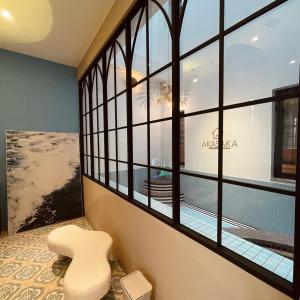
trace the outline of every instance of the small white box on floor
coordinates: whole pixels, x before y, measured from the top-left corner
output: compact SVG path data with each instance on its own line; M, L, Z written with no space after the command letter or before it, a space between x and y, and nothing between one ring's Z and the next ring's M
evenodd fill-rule
M150 300L151 293L152 289L152 286L140 271L134 271L134 272L122 278L121 278L120 282L123 290L123 300Z

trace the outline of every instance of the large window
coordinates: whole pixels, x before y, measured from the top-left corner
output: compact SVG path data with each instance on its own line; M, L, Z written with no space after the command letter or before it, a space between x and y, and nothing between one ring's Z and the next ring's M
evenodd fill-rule
M299 113L300 9L300 0L279 1L195 0L140 0L135 6L97 58L80 82L81 92L81 135L83 174L173 227L196 240L269 283L290 295L299 295L300 277L300 216L298 171Z

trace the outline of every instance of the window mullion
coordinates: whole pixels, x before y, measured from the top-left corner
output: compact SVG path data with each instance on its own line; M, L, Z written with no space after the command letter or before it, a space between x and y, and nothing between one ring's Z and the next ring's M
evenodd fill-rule
M103 104L104 134L104 146L105 166L105 185L109 187L109 169L108 150L109 152L108 145L108 125L107 106L107 79L108 69L106 65L107 63L106 59L106 55L107 54L103 55L102 65L103 75Z
M180 52L180 34L179 36L180 28L180 0L173 0L172 5L172 31L171 35L172 39L172 158L173 172L172 176L173 198L173 222L176 224L180 223L180 138L179 140L180 134L180 64L179 60Z
M219 28L220 32L219 47L219 106L218 125L219 129L218 144L218 188L217 211L217 243L220 247L222 243L222 215L223 193L223 185L222 181L223 177L223 130L224 126L223 122L224 108L224 98L223 94L224 86L224 23L225 5L224 0L220 0L220 13Z
M147 99L147 147L147 169L148 189L147 193L148 197L148 207L151 208L151 194L150 196L151 191L150 186L151 188L151 181L150 183L151 178L150 169L150 139L150 122L149 124L150 118L150 81L149 76L150 72L149 63L150 65L149 48L150 44L149 39L149 1L147 1L146 6L146 72L147 82L146 80L147 88L146 86L147 91L146 95Z
M132 86L131 77L132 79L131 72L132 65L131 42L131 26L130 21L127 21L125 30L126 40L126 87L127 91L126 95L127 105L127 148L128 170L128 198L133 199L133 152L132 129Z

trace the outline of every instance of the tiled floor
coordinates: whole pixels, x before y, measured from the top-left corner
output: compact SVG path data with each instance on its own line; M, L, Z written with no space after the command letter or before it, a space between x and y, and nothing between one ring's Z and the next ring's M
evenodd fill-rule
M223 230L222 233L222 244L226 247L276 274L292 282L293 280L293 261L289 259L241 238ZM188 210L182 210L180 218L181 224L215 241L217 238L217 220L208 219L206 215L199 213L188 213ZM172 216L172 209L171 207L153 199L151 199L151 208L171 218ZM148 199L145 195L135 192L134 195L135 199L144 204L147 205ZM224 227L229 226L226 223Z
M63 261L57 261L57 256L55 253L48 251L46 240L48 233L52 230L60 226L68 224L75 224L86 229L92 229L84 217L77 219L24 232L8 236L6 235L0 235L0 300L64 300L63 289L63 277L71 261L68 257ZM102 299L109 300L117 300L122 299L122 291L120 285L120 278L125 275L124 271L116 261L111 261L112 273L112 283L110 292Z

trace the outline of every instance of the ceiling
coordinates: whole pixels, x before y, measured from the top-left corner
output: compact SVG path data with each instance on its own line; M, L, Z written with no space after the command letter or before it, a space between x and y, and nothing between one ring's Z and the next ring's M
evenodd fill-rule
M0 48L9 50L55 62L75 67L77 67L88 48L109 12L115 0L10 0L0 0Z

